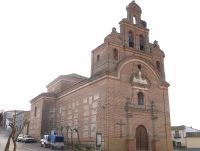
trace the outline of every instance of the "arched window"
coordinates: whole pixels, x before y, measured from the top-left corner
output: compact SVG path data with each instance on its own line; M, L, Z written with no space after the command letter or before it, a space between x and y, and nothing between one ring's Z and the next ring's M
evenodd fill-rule
M136 150L145 151L149 150L148 149L148 134L146 128L142 125L141 125L137 127L136 132Z
M144 51L145 49L145 40L143 35L141 35L139 36L140 42L140 50Z
M142 68L141 64L138 64L138 69L141 70Z
M113 49L113 56L114 60L118 60L118 51L115 47L115 49Z
M137 94L138 100L138 105L144 105L144 96L142 92L140 92Z
M128 41L129 47L134 47L134 37L132 32L130 31L128 34Z
M158 61L156 61L156 67L159 72L161 71L160 62Z
M133 24L136 24L136 19L137 18L133 17Z

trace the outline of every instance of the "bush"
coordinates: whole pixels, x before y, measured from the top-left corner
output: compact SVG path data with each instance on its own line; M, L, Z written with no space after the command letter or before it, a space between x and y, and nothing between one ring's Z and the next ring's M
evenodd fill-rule
M80 151L90 151L95 150L95 147L93 145L87 144L75 144L74 147L75 150Z
M81 145L79 144L75 144L74 147L75 149L80 150L81 150Z

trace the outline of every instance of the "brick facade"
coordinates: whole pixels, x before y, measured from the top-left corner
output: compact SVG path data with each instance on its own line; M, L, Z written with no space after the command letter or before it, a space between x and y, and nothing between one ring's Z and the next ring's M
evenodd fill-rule
M164 54L155 40L153 44L149 43L149 29L147 29L145 21L141 20L142 9L133 1L127 7L127 18L120 20L120 30L119 34L114 27L111 33L104 38L104 43L92 51L91 59L92 63L91 68L91 77L89 78L74 74L60 76L50 83L47 87L47 93L42 93L31 101L31 116L30 133L38 139L44 134L48 134L51 129L55 128L67 138L71 137L67 133L69 127L78 129L81 142L86 142L95 144L96 137L96 133L102 133L102 149L108 151L134 151L138 150L161 151L172 151L172 147L170 123L170 117L168 93L169 84L165 81L164 62ZM76 133L73 133L74 143L78 140Z

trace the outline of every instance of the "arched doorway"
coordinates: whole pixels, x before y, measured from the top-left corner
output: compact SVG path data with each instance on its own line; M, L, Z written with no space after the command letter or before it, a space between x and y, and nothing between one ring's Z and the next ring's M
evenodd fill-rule
M148 136L146 128L143 126L141 125L137 127L136 132L136 150L139 151L148 151Z

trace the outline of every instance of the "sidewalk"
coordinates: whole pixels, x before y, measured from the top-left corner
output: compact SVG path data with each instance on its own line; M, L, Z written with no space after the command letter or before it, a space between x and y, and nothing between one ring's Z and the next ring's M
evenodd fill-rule
M7 142L8 137L10 133L9 131L5 131L7 130L1 127L0 128L0 151L3 151ZM10 148L14 147L13 146L13 143L11 139L10 144Z

